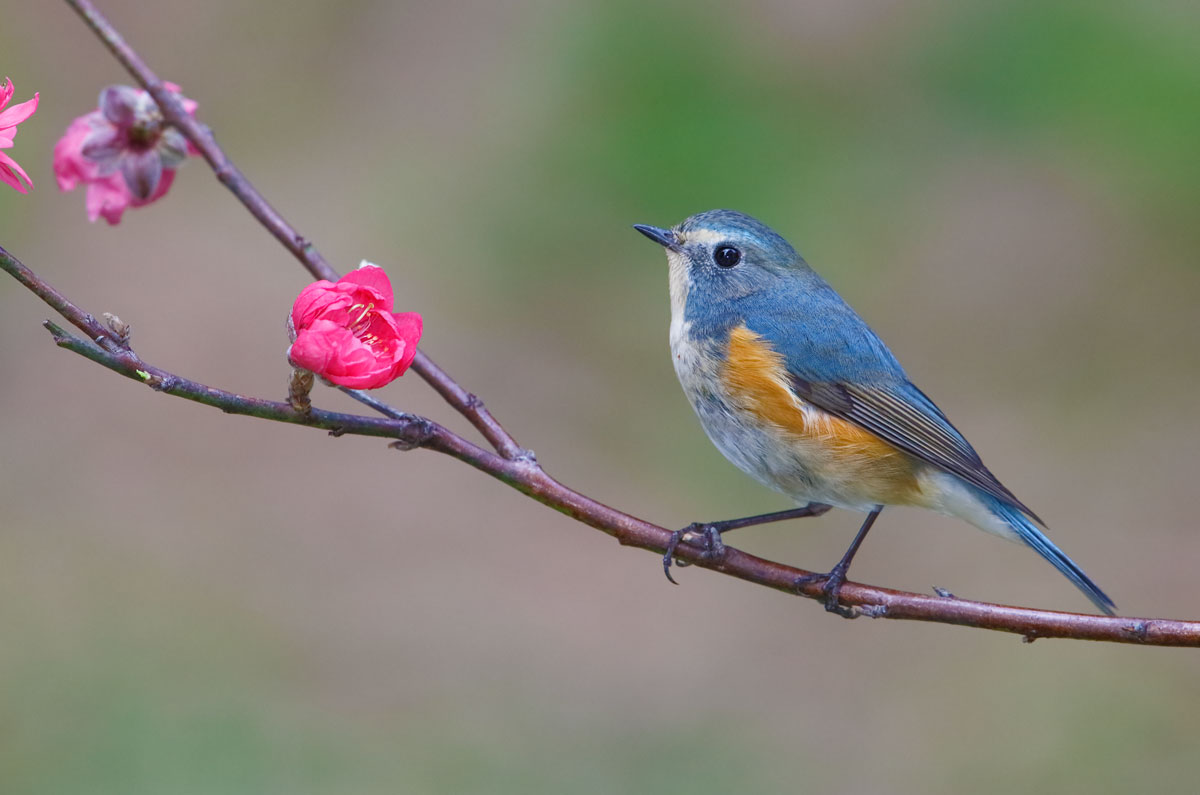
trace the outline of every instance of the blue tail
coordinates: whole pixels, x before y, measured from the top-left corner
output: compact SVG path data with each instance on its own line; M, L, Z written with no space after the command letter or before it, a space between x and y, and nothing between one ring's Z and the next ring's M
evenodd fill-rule
M1022 541L1036 551L1076 585L1093 603L1098 609L1108 615L1115 615L1116 606L1110 598L1069 558L1042 533L1019 509L1004 503L988 495L981 495L992 510L1014 529Z

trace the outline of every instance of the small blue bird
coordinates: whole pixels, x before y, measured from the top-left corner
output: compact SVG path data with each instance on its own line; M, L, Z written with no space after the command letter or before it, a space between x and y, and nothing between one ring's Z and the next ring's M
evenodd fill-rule
M828 575L821 575L827 610L842 612L838 595L852 559L884 505L915 505L964 520L988 532L1029 545L1067 577L1105 614L1115 615L1113 601L1034 524L1045 524L987 469L974 449L925 394L912 384L890 350L842 298L812 270L783 237L752 217L728 209L695 214L671 229L636 224L634 228L667 249L671 306L670 345L676 373L709 438L730 461L761 483L797 501L798 509L721 522L691 525L675 534L663 560L668 579L674 550L687 531L704 533L709 554L721 552L721 533L739 527L822 513L834 506L868 513L851 547Z

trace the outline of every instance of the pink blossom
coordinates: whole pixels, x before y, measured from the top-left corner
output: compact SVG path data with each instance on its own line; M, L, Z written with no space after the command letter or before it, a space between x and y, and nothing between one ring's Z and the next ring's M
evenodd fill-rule
M36 111L39 100L39 92L32 99L5 109L14 92L14 88L10 79L6 77L4 84L0 86L0 149L7 149L13 146L18 124L29 118ZM0 152L0 181L23 193L27 193L33 186L31 179L19 164L5 153Z
M126 86L110 86L101 91L98 109L73 120L54 149L54 170L60 190L69 191L81 183L87 185L86 204L89 220L94 222L102 215L110 225L118 224L126 208L150 204L165 195L173 182L176 169L187 156L199 154L178 131L163 122L161 111L147 92ZM187 113L194 115L197 105L193 100L181 98ZM178 94L179 87L166 82L167 89Z
M358 389L370 389L382 387L404 373L415 356L423 325L421 315L415 312L393 313L393 291L389 280L382 268L364 261L360 267L333 283L326 280L317 281L305 287L294 303L289 320L293 341L287 356L295 366L311 371L335 384Z

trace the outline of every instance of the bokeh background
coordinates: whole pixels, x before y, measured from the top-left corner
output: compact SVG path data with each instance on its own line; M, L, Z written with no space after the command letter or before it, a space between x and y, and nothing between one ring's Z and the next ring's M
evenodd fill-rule
M727 464L701 434L668 365L665 259L630 223L671 224L713 206L743 209L777 227L861 311L1012 489L1050 521L1051 535L1133 616L1200 617L1200 535L1196 530L1200 157L1200 13L1192 3L691 2L105 2L100 5L155 68L200 102L200 117L270 200L344 270L366 256L389 267L401 307L425 314L425 350L479 395L555 476L600 499L669 526L788 507ZM671 588L653 555L626 549L447 458L240 418L155 394L55 348L39 324L49 310L6 277L0 281L0 774L4 793L1195 792L1200 736L1200 660L1195 652L1019 638L943 626L832 619L813 604L692 568ZM118 312L146 360L214 385L266 397L284 393L285 315L308 276L194 160L162 203L128 213L120 227L86 223L82 193L59 194L50 167L53 141L106 84L129 80L64 4L0 2L0 73L43 102L11 150L37 183L29 197L0 189L0 242L89 310ZM1059 609L1090 609L1073 587L1033 553L924 512L890 510L854 565L855 578L883 585ZM816 521L740 531L734 545L797 565L827 569L847 545L860 518L836 511ZM414 375L384 390L387 400L464 428ZM326 388L320 406L353 406Z

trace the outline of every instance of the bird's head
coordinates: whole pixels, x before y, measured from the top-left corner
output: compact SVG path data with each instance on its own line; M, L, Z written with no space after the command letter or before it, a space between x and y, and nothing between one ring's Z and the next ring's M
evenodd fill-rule
M732 311L734 302L745 297L771 291L785 292L782 288L793 286L797 279L811 273L807 265L786 240L766 225L748 215L730 210L712 210L691 216L670 229L638 224L633 227L665 248L670 270L670 286L673 312L685 312L690 316L713 316Z

